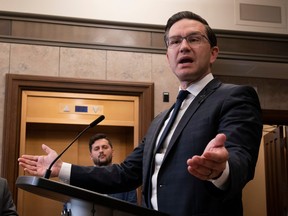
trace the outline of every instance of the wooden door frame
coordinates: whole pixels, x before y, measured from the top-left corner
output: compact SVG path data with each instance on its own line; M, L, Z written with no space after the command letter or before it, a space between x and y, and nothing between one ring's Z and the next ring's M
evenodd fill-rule
M139 138L141 139L144 135L154 116L154 83L131 82L99 80L93 80L72 78L52 77L28 75L10 74L6 74L6 82L4 112L3 133L2 156L1 172L3 177L7 179L10 184L9 185L14 200L17 201L17 192L15 184L18 174L19 168L17 159L19 158L21 113L21 105L22 91L26 90L39 91L67 92L74 93L103 94L131 96L137 96L139 99Z
M288 135L288 126L280 125L263 136L264 145L265 174L266 178L266 202L267 216L282 215L287 215L287 208L288 204L287 193L288 189L287 185L288 181L288 176L287 171L288 165L287 161L288 155L287 149L288 141L287 133Z

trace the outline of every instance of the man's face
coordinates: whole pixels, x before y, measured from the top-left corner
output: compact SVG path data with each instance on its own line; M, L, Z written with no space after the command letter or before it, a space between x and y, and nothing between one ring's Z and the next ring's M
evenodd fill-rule
M97 167L98 166L104 166L112 164L113 150L106 139L98 139L100 140L96 140L92 146L92 148L90 154L91 159Z
M184 39L180 42L180 40L176 40L176 42L177 46L168 46L166 55L169 62L171 68L174 73L178 78L180 82L182 87L188 87L191 83L196 82L202 78L207 74L211 72L210 64L212 64L216 59L219 51L217 47L211 47L207 38L205 27L203 24L197 21L188 19L182 19L171 26L169 33L168 38L172 39L176 37L185 37L189 35L198 35L201 40L197 45L194 44L194 40L190 40L190 43ZM174 42L175 40L169 40Z

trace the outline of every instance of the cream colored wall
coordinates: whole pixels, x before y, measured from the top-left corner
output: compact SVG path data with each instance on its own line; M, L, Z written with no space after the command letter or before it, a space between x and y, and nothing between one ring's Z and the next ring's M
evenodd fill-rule
M5 92L5 73L6 75L9 71L9 60L10 46L9 44L1 43L0 44L0 141L0 161L2 161L2 152L3 128L3 122L4 110ZM1 177L1 172L0 175Z
M164 25L169 17L174 13L184 10L190 10L203 16L214 29L219 29L260 32L288 34L287 22L287 10L288 0L214 0L154 0L108 0L104 1L94 0L40 0L0 0L0 10L20 12L52 15L93 19L126 22ZM254 22L239 22L239 6L240 2L259 5L282 7L282 15L283 22L280 26L272 23Z

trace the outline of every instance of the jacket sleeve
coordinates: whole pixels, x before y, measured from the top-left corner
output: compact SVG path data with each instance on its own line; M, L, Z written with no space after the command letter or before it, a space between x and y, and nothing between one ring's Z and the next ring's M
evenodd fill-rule
M130 155L120 164L114 164L110 166L98 167L93 166L87 167L72 165L71 171L70 184L76 186L97 192L102 193L118 193L128 191L135 189L141 185L142 181L142 159L144 144L142 143L137 147L136 147Z
M218 133L222 133L226 134L227 138L225 145L229 153L229 168L230 172L229 177L229 186L228 193L232 196L234 194L241 193L241 191L247 183L249 181L254 178L255 169L258 157L259 149L262 136L262 114L259 100L256 91L251 86L230 87L226 84L223 89L228 88L229 94L222 105L219 123L219 129Z

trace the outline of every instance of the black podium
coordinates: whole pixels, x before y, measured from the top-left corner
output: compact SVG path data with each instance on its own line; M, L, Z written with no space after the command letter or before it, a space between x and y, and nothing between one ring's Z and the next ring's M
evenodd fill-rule
M55 200L64 203L69 203L71 206L71 215L74 216L168 216L167 214L163 213L153 210L145 208L123 201L98 193L84 189L41 177L27 176L21 176L17 178L16 185L19 188L37 195Z

